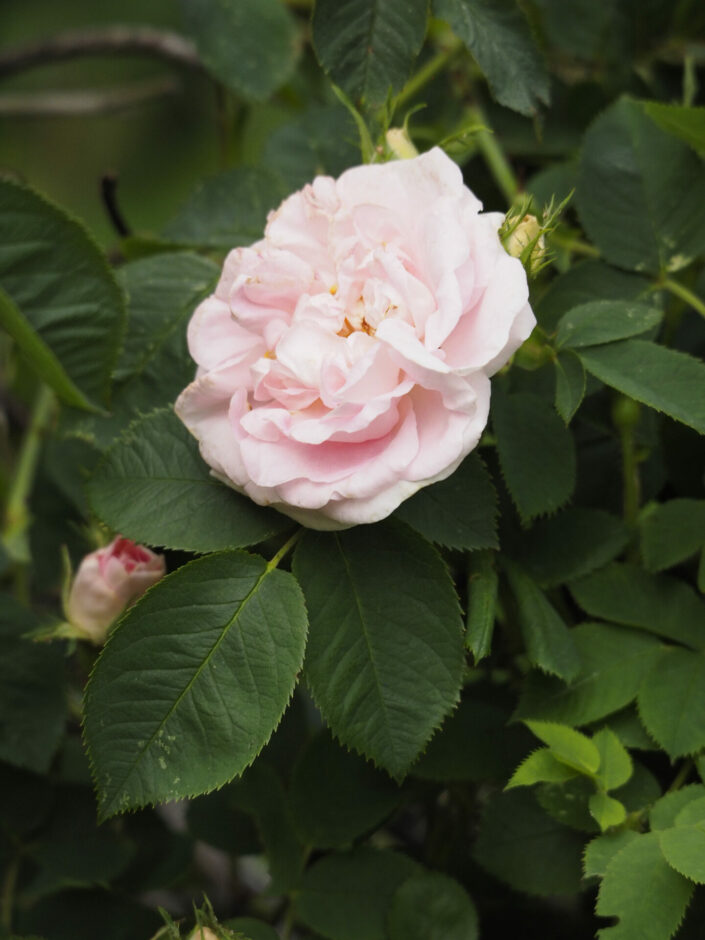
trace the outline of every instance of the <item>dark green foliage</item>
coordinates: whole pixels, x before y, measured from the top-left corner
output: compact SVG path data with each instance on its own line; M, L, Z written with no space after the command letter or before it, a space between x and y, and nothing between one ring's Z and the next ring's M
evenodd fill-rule
M595 940L701 940L705 933L705 411L705 13L695 0L220 0L96 4L35 2L0 8L0 388L0 940L174 940L242 940ZM258 274L232 285L226 255L262 239L269 213L315 178L392 157L388 129L404 127L419 152L442 146L485 208L486 246L470 231L472 260L503 250L494 237L507 210L551 218L529 271L527 296L539 323L526 344L492 374L491 418L476 447L444 480L418 489L382 521L335 531L312 530L228 487L213 474L173 404L196 374L186 334L193 312L217 287L221 298L267 291ZM426 281L439 308L483 300L498 288L470 263L437 284L440 263L463 237L444 242L410 195L404 232L388 211L336 208L331 180L320 180L288 208L322 206L321 231L336 231L339 256L319 260L309 242L297 259L296 223L277 215L287 267L266 313L273 336L285 321L309 318L347 276L346 236L363 233L370 270L385 270L389 239L409 239L401 266L384 274L404 305L413 277ZM119 534L163 552L168 574L111 624L102 651L65 624L72 566ZM442 365L433 377L418 363L418 379L447 394ZM387 342L372 329L363 342Z

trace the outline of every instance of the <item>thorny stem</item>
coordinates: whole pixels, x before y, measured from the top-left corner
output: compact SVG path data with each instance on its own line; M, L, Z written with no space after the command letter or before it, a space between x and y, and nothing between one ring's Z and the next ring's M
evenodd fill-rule
M24 564L30 560L26 540L26 531L29 524L28 502L36 472L43 434L50 419L54 402L54 394L48 386L42 384L37 393L32 408L29 425L26 430L21 446L5 509L4 525L2 535L5 547L15 561Z
M299 528L284 544L277 552L267 564L267 571L271 571L277 567L282 559L297 542L303 533L303 529Z

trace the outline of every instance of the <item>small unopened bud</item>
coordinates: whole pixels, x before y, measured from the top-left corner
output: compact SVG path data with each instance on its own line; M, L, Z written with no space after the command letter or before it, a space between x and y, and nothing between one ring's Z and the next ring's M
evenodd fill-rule
M69 590L65 605L66 619L79 635L98 645L104 642L109 628L128 607L165 575L165 558L125 538L117 537L107 546L84 557Z
M197 926L187 940L219 940L219 939L215 932L210 928L206 926Z
M531 265L535 265L545 257L546 253L545 242L538 219L534 215L527 214L513 227L504 240L504 246L507 252L514 257L520 258ZM522 256L533 245L528 258Z
M420 155L404 128L390 128L386 134L386 141L388 146L396 158L401 159L411 159Z

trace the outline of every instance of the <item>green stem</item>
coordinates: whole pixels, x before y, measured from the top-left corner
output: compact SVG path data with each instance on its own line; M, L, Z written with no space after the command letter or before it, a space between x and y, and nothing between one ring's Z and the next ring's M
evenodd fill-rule
M407 83L394 101L394 111L406 104L439 73L447 66L463 47L463 43L456 39L452 43L428 60Z
M271 571L277 567L282 559L297 542L303 533L303 529L299 528L284 544L277 552L267 564L267 571Z
M551 243L570 252L588 257L596 258L600 257L600 252L598 248L574 236L565 235L555 230L549 234L549 239Z
M20 451L5 509L4 525L2 535L5 547L15 561L25 564L30 560L27 542L27 530L30 520L28 504L36 473L43 435L52 413L55 395L47 385L41 385L37 393L32 409L30 419Z
M705 302L692 291L679 282L668 278L664 278L658 282L655 289L663 288L679 298L694 309L705 318Z
M8 865L5 872L0 895L0 923L7 932L11 934L15 890L21 859L18 853Z
M488 126L486 118L481 108L473 105L466 114L470 120L488 129L479 130L474 137L484 160L490 172L510 207L513 203L519 191L519 185L515 173L501 147L496 136Z
M679 790L687 780L694 767L694 761L688 757L681 766L675 778L669 787L667 792L673 792Z

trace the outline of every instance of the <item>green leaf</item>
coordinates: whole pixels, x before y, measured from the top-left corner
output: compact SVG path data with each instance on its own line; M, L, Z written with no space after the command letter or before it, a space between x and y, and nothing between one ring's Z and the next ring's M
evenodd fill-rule
M535 308L539 323L549 334L555 331L562 316L576 307L595 300L637 300L649 294L651 284L649 280L636 274L620 270L602 261L590 259L573 265L566 271L551 281L546 290L536 302Z
M243 3L238 0L181 0L181 9L187 29L195 41L201 58L214 77L238 94L248 99L259 101L268 97L288 80L294 70L298 53L298 39L296 25L292 15L279 0L259 0L255 3Z
M567 425L580 407L586 391L586 377L585 370L580 360L575 353L570 350L562 350L557 356L554 362L556 386L555 395L555 407L558 413Z
M284 180L289 192L299 189L317 175L326 174L337 178L345 169L359 164L360 154L357 129L348 111L344 107L327 105L310 107L301 116L278 127L270 136L264 148L263 164Z
M557 510L569 499L575 486L576 460L574 441L571 434L549 403L535 395L526 394L506 396L493 387L492 400L492 417L502 473L512 498L524 520Z
M476 664L489 655L491 648L492 637L494 629L499 578L495 565L494 552L476 552L470 557L467 586L466 646L472 654Z
M659 841L664 858L673 869L690 880L700 884L705 883L705 830L700 826L680 826L659 832Z
M389 851L380 851L365 846L345 854L335 854L322 858L307 869L295 901L298 916L307 926L331 940L388 940L385 921L396 891L402 883L419 871L419 866L408 856Z
M260 507L215 479L198 452L198 445L172 411L160 411L134 423L106 454L89 483L89 499L96 514L113 529L138 542L197 552L204 552L253 544L290 526L290 521L271 510Z
M556 337L556 343L558 347L578 348L612 342L636 336L658 327L663 317L662 311L645 303L621 300L602 300L589 302L576 307L565 313L559 322Z
M439 872L426 872L409 877L395 892L387 919L388 940L477 940L479 935L478 918L475 906L463 888L453 879Z
M164 229L163 234L170 242L195 247L204 247L226 250L242 245L248 245L262 238L268 212L277 207L287 194L280 179L268 169L254 167L237 167L201 181Z
M705 382L705 365L697 359L682 352L642 340L632 339L612 344L580 350L579 355L586 369L604 383L694 429L705 435L705 396L701 395Z
M658 834L649 833L632 840L619 851L608 864L599 890L596 912L603 917L619 917L619 924L598 931L599 940L669 940L678 928L692 895L693 886L668 866L661 853Z
M696 150L705 151L705 107L692 107L648 101L642 103L643 110L662 129L672 135L677 137Z
M4 293L0 297L0 324L8 330L40 375L69 405L97 410L109 401L111 375L124 328L125 314L124 299L104 256L80 223L30 189L0 178L0 285Z
M428 6L427 0L317 0L312 19L313 45L320 64L331 80L357 103L373 108L384 105L390 92L398 92L409 77L413 63L421 48L425 37Z
M600 754L600 762L597 777L600 784L607 791L620 787L628 781L632 775L633 769L632 761L628 752L614 732L608 728L603 728L594 734L592 740Z
M238 931L249 940L279 940L279 936L271 926L265 922L249 917L236 917L224 922L224 926L229 927L231 930ZM200 940L197 936L194 940Z
M547 519L540 520L527 530L523 530L512 544L510 553L542 587L549 588L583 576L598 568L602 567L622 552L629 540L629 532L622 520L602 510L577 507L569 507L556 515Z
M646 731L640 719L635 705L630 705L609 718L604 725L612 730L627 748L651 751L659 749L656 744Z
M442 727L431 740L425 752L413 767L411 773L417 777L445 784L449 781L504 782L531 745L530 735L524 727L519 725L508 725L508 713L497 705L470 697L463 699L455 712L447 718Z
M458 701L464 663L461 616L453 584L443 563L430 544L398 522L390 521L373 526L360 526L337 534L307 532L297 547L293 569L304 590L311 621L305 671L308 684L333 734L344 744L355 749L399 777L404 775L436 728Z
M505 791L518 786L529 786L541 782L560 783L575 776L576 771L556 758L548 747L537 750L528 755L516 770L505 787Z
M485 806L473 854L479 864L502 881L523 892L542 896L573 894L579 890L581 877L581 853L583 837L551 819L538 804L529 790L518 789L494 795Z
M241 778L231 785L231 801L254 818L266 854L271 882L268 890L273 894L282 894L298 885L305 861L306 851L296 832L291 807L282 783L276 771L263 757L246 769ZM237 854L242 854L242 846L238 845L236 849Z
M124 871L134 854L135 846L112 826L96 826L94 805L86 800L86 791L82 788L65 788L57 788L51 821L39 834L30 851L32 860L38 869L26 888L28 894L33 898L55 892L64 887L93 885L110 882Z
M575 600L589 615L639 628L694 648L705 647L705 604L686 583L669 576L649 574L636 566L623 563L612 563L606 567L570 584L570 590Z
M705 500L685 499L673 499L649 508L642 516L639 523L641 540L641 552L645 566L650 571L657 572L685 561L705 546Z
M687 806L695 802L700 802L705 796L705 787L701 784L691 784L682 787L678 790L665 793L661 798L657 800L651 808L649 814L649 821L651 829L656 831L668 829L676 824L676 819Z
M548 104L550 95L549 82L545 65L537 49L528 24L517 5L509 0L433 0L433 11L435 16L448 22L454 32L465 43L485 75L493 95L499 103L528 116L536 114L540 104Z
M539 785L534 792L536 798L539 804L552 819L561 824L583 833L593 834L600 830L589 810L589 801L595 790L594 782L586 776L577 776L572 779L559 784L544 783Z
M602 792L598 792L591 795L589 799L589 809L592 816L596 820L602 831L621 824L626 819L627 813L626 809L621 802Z
M580 726L597 720L622 708L635 699L644 677L660 653L662 646L656 639L648 635L606 624L584 623L573 629L572 633L581 662L580 671L569 684L533 671L525 682L515 716L520 719L533 718Z
M497 498L490 476L480 458L474 453L467 457L458 469L445 480L421 489L397 508L396 515L426 538L447 547L468 550L499 548L496 534L497 514Z
M552 722L532 721L525 721L527 726L544 744L548 745L556 759L580 773L594 775L600 767L601 754L596 744L583 734L567 726Z
M648 769L638 762L634 762L632 775L627 783L613 791L612 795L625 805L628 811L641 813L658 799L661 793L661 786L658 780Z
M576 199L579 215L587 233L607 261L625 268L657 274L685 267L705 249L705 238L700 207L705 199L705 168L689 147L659 128L644 112L640 104L628 98L621 98L598 117L586 134L581 158Z
M540 669L566 680L574 678L580 670L580 657L571 631L537 585L517 566L505 560L505 569L517 603L519 621L529 661Z
M688 802L684 807L680 809L676 816L675 821L675 826L702 826L705 822L705 797L701 796L700 798Z
M639 839L639 834L635 830L625 829L616 832L601 834L589 842L584 852L583 866L585 878L594 877L603 877L610 861L627 845L635 839Z
M290 787L290 795L295 824L305 844L318 848L332 848L350 843L359 836L374 828L394 811L400 800L400 790L387 775L377 770L358 756L346 751L334 742L327 731L323 731L309 743L295 766Z
M138 414L149 413L157 407L171 406L178 395L193 379L195 367L188 351L186 339L186 324L197 305L215 286L219 272L218 267L210 261L195 254L184 252L163 253L126 264L120 271L120 278L128 297L129 327L114 375L111 415L107 417L85 417L69 419L69 431L93 438L105 450Z
M66 713L64 653L58 644L42 645L31 642L23 636L38 626L35 616L7 595L0 595L0 760L39 773L47 772L64 730Z
M638 700L640 716L650 734L672 758L694 753L705 747L705 655L675 647L665 648L644 679Z
M12 338L38 376L51 387L67 405L93 412L95 408L71 379L56 356L18 309L9 296L0 287L0 324Z
M279 722L292 693L303 658L306 633L306 613L301 593L291 574L270 568L263 559L240 552L224 552L193 561L162 580L128 611L110 637L91 676L86 699L85 734L94 772L102 818L149 803L207 792L240 774L255 758Z

